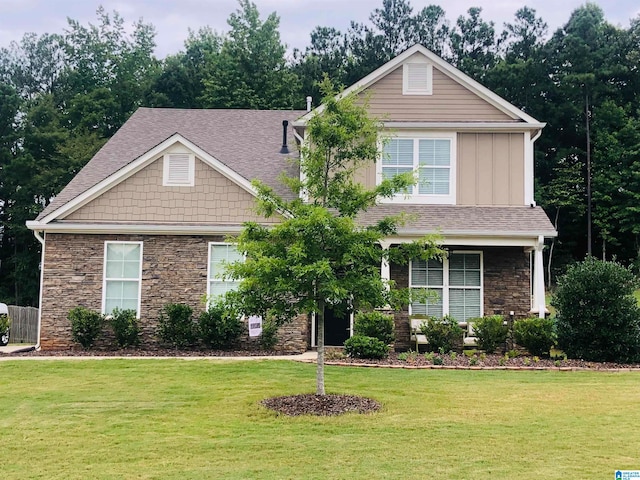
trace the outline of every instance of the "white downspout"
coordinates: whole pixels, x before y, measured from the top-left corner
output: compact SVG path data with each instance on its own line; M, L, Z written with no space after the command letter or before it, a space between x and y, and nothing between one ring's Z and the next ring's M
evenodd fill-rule
M42 306L43 288L45 252L45 237L42 237L38 231L34 230L34 235L39 242L41 243L42 247L41 251L40 274L39 302L38 309L37 336L37 342L34 347L35 351L40 349L41 335L41 326Z
M539 236L535 249L534 262L534 304L533 313L537 313L539 318L545 318L547 312L545 295L544 272L543 258L544 238L543 236Z

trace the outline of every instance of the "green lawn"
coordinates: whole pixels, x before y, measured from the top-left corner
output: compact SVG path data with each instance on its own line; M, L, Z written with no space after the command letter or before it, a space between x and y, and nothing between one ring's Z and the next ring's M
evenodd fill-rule
M328 418L279 416L257 404L264 397L314 391L315 366L284 361L220 362L174 360L0 361L0 446L2 450L1 479L119 479L123 478L202 479L376 479L380 478L461 479L608 479L616 469L640 469L640 373L405 370L326 367L327 392L367 395L384 404L381 413Z

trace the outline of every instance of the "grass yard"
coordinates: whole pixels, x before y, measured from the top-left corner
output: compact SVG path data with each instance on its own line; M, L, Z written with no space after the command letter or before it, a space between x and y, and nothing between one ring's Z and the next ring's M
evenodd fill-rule
M372 397L383 404L383 410L377 414L334 417L282 417L257 404L263 397L314 392L315 366L285 361L228 362L171 360L0 361L0 450L0 478L7 479L175 479L377 479L381 478L462 479L613 479L615 469L640 469L640 373L409 370L326 367L327 393L348 393Z

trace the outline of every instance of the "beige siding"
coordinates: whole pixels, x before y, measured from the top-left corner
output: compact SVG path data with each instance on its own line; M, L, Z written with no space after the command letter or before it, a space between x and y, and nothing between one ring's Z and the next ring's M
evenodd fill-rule
M457 176L458 180L457 199L457 205L524 205L524 135L520 133L459 133L457 147Z
M359 169L356 173L355 177L355 181L364 185L366 188L371 189L375 188L376 184L376 164L373 162L369 162L363 167Z
M117 185L94 200L67 216L64 220L88 222L94 221L107 222L151 222L177 224L184 223L237 224L247 221L278 222L275 218L267 220L254 212L254 197L234 182L196 158L195 165L195 187L166 187L162 186L163 176L163 159L161 157L148 166Z
M433 95L403 95L403 69L401 65L365 90L370 95L370 113L375 116L387 121L434 121L438 122L453 121L512 121L512 118L452 79L436 68L433 68Z

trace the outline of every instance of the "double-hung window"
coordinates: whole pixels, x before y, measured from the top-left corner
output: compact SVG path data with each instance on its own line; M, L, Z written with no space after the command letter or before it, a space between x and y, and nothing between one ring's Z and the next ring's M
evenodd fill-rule
M244 256L237 251L235 245L224 243L209 243L208 289L207 293L208 297L216 297L224 295L228 291L236 289L240 282L223 278L224 274L225 265L239 260L243 260Z
M425 288L434 293L424 301L417 301L412 303L410 307L410 314L421 314L433 316L440 318L448 314L460 322L482 316L483 312L482 271L482 255L478 252L453 252L445 260L433 259L428 261L420 260L412 260L410 264L410 288Z
M385 143L379 174L381 179L387 179L402 173L413 172L417 182L407 190L398 195L393 201L404 201L410 203L428 203L455 204L455 151L456 147L455 134L423 134L417 135L400 134Z
M107 241L105 245L103 284L103 299L102 310L104 314L111 314L116 307L122 310L130 309L136 311L138 318L140 314L140 300L142 269L142 242Z

